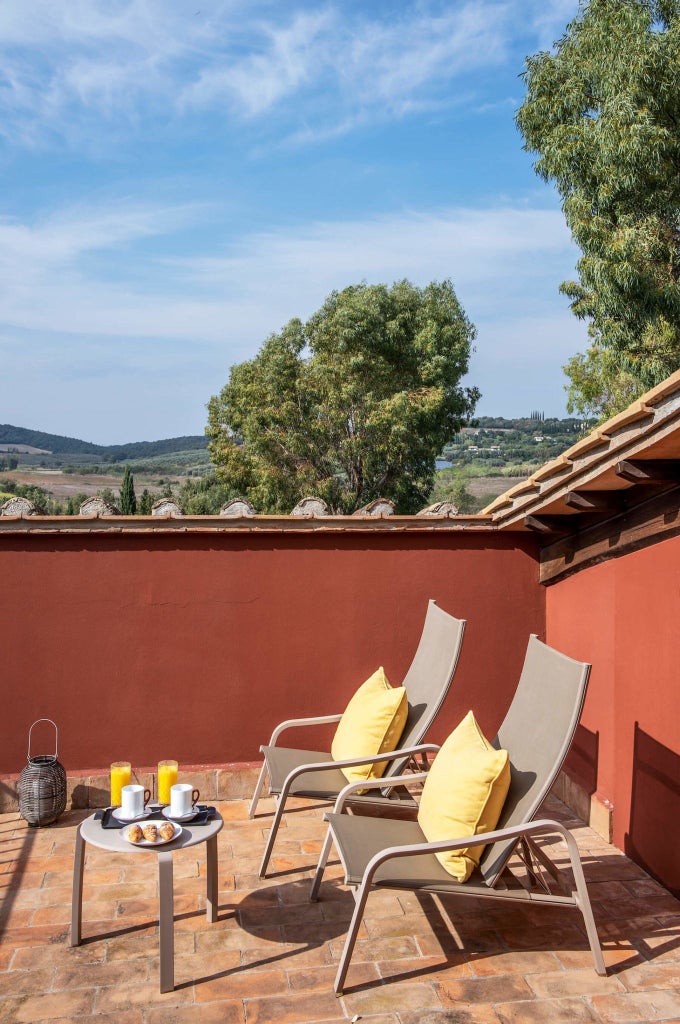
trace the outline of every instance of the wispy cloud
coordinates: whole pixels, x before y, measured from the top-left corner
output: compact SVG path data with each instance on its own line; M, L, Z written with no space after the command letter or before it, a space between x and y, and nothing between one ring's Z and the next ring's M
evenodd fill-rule
M389 20L372 15L370 5L330 3L320 7L306 0L290 5L241 0L216 2L196 10L181 0L122 0L114 5L102 0L73 0L67 4L44 0L3 0L0 10L0 134L31 146L64 136L76 145L87 145L94 117L122 131L142 131L143 117L151 111L190 126L198 114L257 123L276 115L266 126L269 136L310 142L334 135L328 125L353 127L374 119L398 118L455 103L456 92L474 93L478 104L486 101L468 86L471 71L489 72L507 60L510 44L523 32L531 45L540 44L574 13L575 0L467 0L415 3L396 8Z
M38 339L54 381L83 374L110 397L115 379L142 366L139 401L157 362L176 371L175 387L191 379L197 430L202 422L204 401L225 381L229 365L252 355L267 335L294 316L310 316L330 291L359 281L388 282L407 277L422 285L433 279L451 278L464 307L479 329L476 384L494 393L494 362L513 359L522 351L519 336L548 338L537 345L545 360L562 362L579 347L579 328L567 312L555 314L555 283L572 270L575 254L559 210L519 206L408 212L353 221L318 222L297 229L242 236L223 253L195 253L180 260L148 257L141 283L134 250L162 232L181 234L193 210L118 205L115 209L77 210L34 224L0 224L0 280L0 329L6 339L20 331ZM116 279L108 278L107 255L116 261ZM130 256L130 272L126 275L120 251Z

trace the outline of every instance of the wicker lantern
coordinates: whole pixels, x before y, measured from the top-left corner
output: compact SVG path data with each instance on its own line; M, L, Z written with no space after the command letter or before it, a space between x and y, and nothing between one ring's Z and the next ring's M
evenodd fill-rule
M41 826L53 824L64 810L66 805L66 775L64 767L57 759L58 749L58 731L54 721L47 719L39 719L29 728L28 747L28 762L22 771L18 783L18 793L20 814L30 826ZM55 727L55 754L31 756L31 733L35 725L42 721L49 722Z

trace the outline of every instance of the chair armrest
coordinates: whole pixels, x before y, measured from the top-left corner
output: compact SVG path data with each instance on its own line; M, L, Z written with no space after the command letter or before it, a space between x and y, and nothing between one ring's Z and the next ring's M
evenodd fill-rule
M272 734L268 746L275 746L279 737L285 730L296 727L301 727L339 722L342 717L342 713L336 714L288 720L284 721L277 725Z
M291 771L285 780L282 792L286 792L294 780L303 774L383 762L427 751L436 752L440 748L435 744L422 744L414 747L404 748L398 751L387 751L380 754L342 760L338 760L300 765ZM391 788L393 779L402 778L402 776L388 776L375 780L366 780L360 784L355 784L362 788L367 788L371 782L377 782L381 788ZM414 779L415 775L406 775L405 779ZM425 777L428 773L418 773Z
M537 834L543 832L559 832L566 841L572 861L580 861L576 841L567 829L560 823L552 820L544 819L517 826L450 840L412 844L405 846L387 848L374 855L366 867L362 884L371 884L371 879L382 864L391 859L428 853L432 854L460 849L475 845L485 845L501 840Z
M421 782L427 779L428 771L396 776L389 776L385 778L370 779L353 783L349 783L339 793L332 813L342 813L345 803L354 793L376 788L383 790L391 789L401 785L406 786L410 783ZM324 820L328 820L328 816L324 813Z

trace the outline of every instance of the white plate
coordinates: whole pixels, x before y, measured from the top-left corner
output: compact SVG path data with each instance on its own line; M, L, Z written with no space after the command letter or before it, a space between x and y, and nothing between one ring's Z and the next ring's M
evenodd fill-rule
M123 813L122 807L116 807L111 812L113 817L122 822L131 823L141 820L147 816L149 812L148 807L139 815L132 817L124 816Z
M172 815L170 805L162 808L162 815L169 820L175 822L188 822L196 818L200 812L195 808L186 814L184 815Z
M151 842L143 838L143 839L136 843L129 839L127 833L129 829L123 829L123 835L125 839L133 845L139 847L146 847L146 848L159 846L174 841L183 831L181 826L174 822L170 822L173 826L174 830L173 836L168 839L164 839L160 837L155 842Z

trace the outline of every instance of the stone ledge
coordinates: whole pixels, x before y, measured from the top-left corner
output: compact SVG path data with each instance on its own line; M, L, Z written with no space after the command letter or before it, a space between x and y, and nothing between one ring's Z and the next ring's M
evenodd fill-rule
M551 791L582 820L588 824L594 831L609 843L612 843L613 829L613 805L605 798L601 798L596 794L591 794L579 783L562 771L559 775Z
M260 762L248 762L216 765L188 765L179 767L179 780L191 783L200 790L201 801L248 799L252 796L260 767ZM97 769L83 772L67 772L67 800L66 809L93 809L107 806L109 802L109 774L107 770ZM0 776L0 813L19 811L17 788L19 773ZM156 795L156 768L142 768L133 771L133 780L151 791L153 800Z

